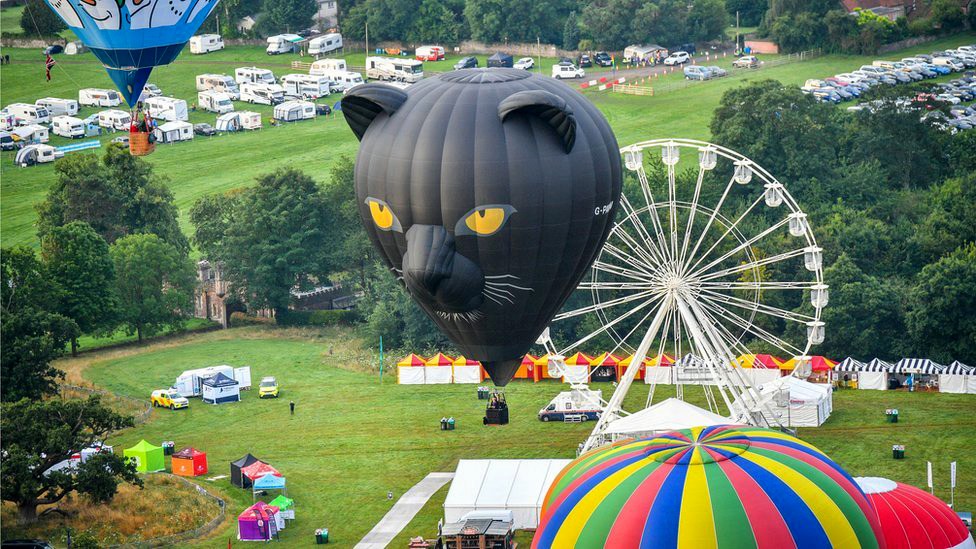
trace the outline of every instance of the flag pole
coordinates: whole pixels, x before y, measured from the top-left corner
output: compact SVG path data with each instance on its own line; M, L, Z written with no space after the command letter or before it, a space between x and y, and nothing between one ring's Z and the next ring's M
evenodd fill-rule
M380 364L380 381L382 384L384 361L383 343L382 336L380 336L379 343L379 348L380 354L379 358Z

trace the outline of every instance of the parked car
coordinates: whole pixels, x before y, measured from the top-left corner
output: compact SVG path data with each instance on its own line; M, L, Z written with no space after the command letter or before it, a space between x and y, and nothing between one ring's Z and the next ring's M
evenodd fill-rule
M205 123L198 123L193 126L193 130L196 135L205 136L211 136L217 133L215 129L209 124Z
M571 63L558 63L560 64L553 65L551 74L552 78L561 79L566 79L583 78L586 72L582 69L577 67Z
M453 68L457 70L469 68L478 68L478 61L476 57L470 56L463 58L456 63Z
M712 76L710 71L707 67L695 65L685 66L683 70L685 78L689 80L698 80L703 81L711 78Z
M664 64L670 66L681 65L687 63L691 61L691 57L687 52L683 51L677 51L672 53L664 60Z
M328 115L332 113L332 109L329 105L325 104L315 104L316 115L321 116Z
M154 390L151 395L151 405L154 407L161 407L168 408L172 410L188 408L189 401L184 397L174 388Z
M144 87L142 96L145 98L162 96L163 94L162 90L156 85L151 83L147 83Z
M578 59L578 67L592 67L592 61L589 55L585 54L581 54Z
M129 138L128 134L123 136L119 136L114 138L109 142L114 143L118 143L123 145L128 148L129 142Z
M259 398L278 398L279 394L279 387L275 377L269 376L262 378L259 387Z
M528 70L534 68L534 59L530 57L523 57L514 63L513 67L517 69Z
M609 67L613 65L613 59L608 53L604 51L599 51L594 56L594 61L597 66Z
M64 52L63 46L58 44L53 44L46 47L42 52L47 55L51 55L60 54Z
M706 68L710 71L712 78L718 78L723 77L728 75L728 72L724 69L720 67L716 66L707 66Z
M744 56L737 59L733 62L733 68L755 68L759 67L761 63L757 57L752 55L747 55L749 56Z

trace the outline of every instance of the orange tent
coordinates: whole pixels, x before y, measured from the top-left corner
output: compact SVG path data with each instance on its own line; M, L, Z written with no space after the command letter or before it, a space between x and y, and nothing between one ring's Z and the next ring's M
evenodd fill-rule
M537 357L533 362L533 379L537 382L543 379L549 378L548 370L549 356L548 354L544 354Z
M619 380L624 370L619 365L621 359L619 356L606 352L594 358L591 365L598 368L613 368L614 377L613 378L614 381ZM605 378L601 372L605 372L605 370L594 372L594 380L603 381L611 380L608 376Z
M565 359L564 362L567 366L592 366L594 359L590 356L580 352L578 352L573 355Z
M397 366L412 367L421 367L426 365L426 360L423 358L415 354L411 354L406 357L397 363Z
M738 357L737 358L738 365L743 368L758 368L779 369L784 361L780 359L767 354L745 354Z
M172 455L172 471L175 475L192 477L208 473L208 466L206 454L191 447L188 447Z
M514 376L515 379L534 379L534 363L537 358L530 354L525 354L521 363Z
M426 366L450 366L454 364L454 359L439 352L435 355L428 359L424 364Z
M820 372L829 371L833 369L837 366L838 362L826 358L818 355L809 357L813 372ZM800 357L794 357L781 363L779 367L782 370L788 370L792 371L796 367Z

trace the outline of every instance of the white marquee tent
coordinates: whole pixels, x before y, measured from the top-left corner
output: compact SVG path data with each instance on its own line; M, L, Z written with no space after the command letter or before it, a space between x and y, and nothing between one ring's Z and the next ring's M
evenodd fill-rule
M939 388L940 392L962 394L976 394L976 368L966 365L958 361L954 361L939 373Z
M826 421L832 410L832 390L830 386L811 383L792 376L786 376L763 384L759 388L760 394L764 397L769 397L769 407L783 425L791 427L818 427Z
M857 385L858 389L874 390L887 390L888 382L888 375L894 367L890 364L877 358L873 359L867 364L858 361L851 358L847 358L838 365L835 370L840 373L854 373L857 377Z
M538 525L543 501L556 475L572 461L568 459L515 459L469 460L461 459L444 503L445 523L459 522L469 511L506 510L513 512L515 529L535 529Z
M660 432L702 426L722 425L730 423L730 419L711 412L675 398L668 398L650 407L613 421L608 425L604 433L612 439L628 437L637 438L643 436L649 436Z

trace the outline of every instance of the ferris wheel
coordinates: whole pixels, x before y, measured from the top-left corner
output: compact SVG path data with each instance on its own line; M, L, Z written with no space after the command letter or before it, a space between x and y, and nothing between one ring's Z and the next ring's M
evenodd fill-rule
M558 313L551 326L556 332L560 323L588 318L593 330L572 342L558 345L546 334L542 340L553 358L550 369L561 370L560 358L595 345L612 346L611 353L630 354L632 366L667 361L675 367L676 396L683 399L683 385L701 385L710 409L734 422L767 425L779 423L751 385L738 357L759 352L802 357L825 338L821 312L828 302L828 287L823 283L822 256L806 216L784 185L759 165L737 152L706 142L683 139L663 139L636 143L621 150L628 173L616 222L588 277L578 288L591 294L592 303ZM639 369L629 366L583 450L597 446L600 435L609 423L627 414L621 406ZM655 384L651 383L646 405L652 404ZM795 374L805 369L802 358Z

